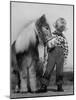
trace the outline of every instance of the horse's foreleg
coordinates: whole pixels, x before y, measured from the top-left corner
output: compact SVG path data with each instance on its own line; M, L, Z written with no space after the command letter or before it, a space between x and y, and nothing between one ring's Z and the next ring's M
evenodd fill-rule
M34 66L35 66L35 62L32 62L32 63L29 69L29 75L30 87L32 92L35 92L37 89L36 84L37 86L36 79L36 74Z

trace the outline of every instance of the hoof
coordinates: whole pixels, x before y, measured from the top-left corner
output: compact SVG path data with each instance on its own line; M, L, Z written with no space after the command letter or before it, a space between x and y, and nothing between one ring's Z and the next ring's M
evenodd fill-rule
M20 90L20 93L27 93L29 91L25 90Z
M25 91L21 91L20 93L22 94L27 93L29 92Z
M47 88L43 87L39 89L35 92L38 93L43 93L47 92Z

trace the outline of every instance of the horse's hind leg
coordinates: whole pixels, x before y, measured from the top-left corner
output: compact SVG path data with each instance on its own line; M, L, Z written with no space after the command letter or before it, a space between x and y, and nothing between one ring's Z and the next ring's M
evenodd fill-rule
M25 57L22 63L22 69L20 73L21 84L20 88L21 86L21 90L19 91L24 92L25 92L29 91L29 87L30 89L29 84L30 84L29 81L29 68L32 61L31 56L30 57L29 55Z
M24 72L20 72L20 77L21 81L20 88L20 92L27 92L28 91L27 86L27 74L26 76Z
M17 70L16 75L17 73L16 77L17 75L17 82L18 80L16 87L15 88L15 92L18 92L16 93L20 92L20 82L21 84L20 78L20 74Z
M22 63L22 68L20 72L20 78L21 82L20 87L20 92L27 92L28 91L27 86L27 64L26 59L25 57Z

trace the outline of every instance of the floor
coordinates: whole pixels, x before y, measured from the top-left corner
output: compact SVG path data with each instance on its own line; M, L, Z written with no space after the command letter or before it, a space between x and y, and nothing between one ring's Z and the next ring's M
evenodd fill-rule
M57 92L56 90L56 86L50 86L48 87L48 91L44 93L12 93L10 97L13 98L21 98L34 97L44 97L51 96L49 97L53 96L57 96L60 95L58 96L63 95L70 95L74 94L73 91L74 93L73 89L73 85L66 85L68 86L63 86L64 92Z

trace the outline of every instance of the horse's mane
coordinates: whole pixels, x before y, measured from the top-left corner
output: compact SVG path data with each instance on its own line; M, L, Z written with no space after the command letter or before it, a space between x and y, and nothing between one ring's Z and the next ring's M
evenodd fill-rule
M24 28L26 28L34 22L36 21L34 20L30 20L30 21L26 23L23 27Z
M17 39L20 34L21 34L24 29L27 29L27 27L30 27L28 26L35 22L35 20L30 20L24 24L20 29L16 38Z
M46 20L44 13L42 16L38 18L33 20L33 19L28 21L28 22L23 25L19 32L19 34L25 29L31 25L33 23L35 23L38 28L38 31L42 32L41 27L45 24Z
M50 27L47 21L45 14L43 14L36 22L36 26L39 36L45 45L46 37L42 29L42 27L43 27L47 26L49 29L51 34L51 32Z

